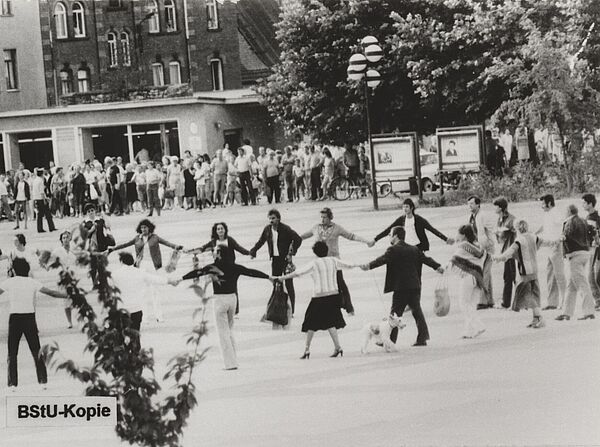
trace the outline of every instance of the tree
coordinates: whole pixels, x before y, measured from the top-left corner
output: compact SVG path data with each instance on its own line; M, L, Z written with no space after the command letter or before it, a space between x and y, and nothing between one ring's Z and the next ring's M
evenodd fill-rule
M367 35L377 36L385 53L389 51L386 40L394 32L390 15L394 10L406 8L416 2L405 0L386 1L350 0L301 0L285 8L277 28L277 37L282 51L279 64L274 67L274 73L259 85L257 90L273 116L282 123L288 131L299 130L311 134L323 142L341 144L366 140L366 128L363 91L360 85L348 81L346 71L350 55L360 49L360 40ZM375 92L372 99L372 120L375 131L412 128L415 122L415 110L418 106L411 83L403 67L396 67L391 59L383 58L379 70L385 80Z
M63 269L60 273L60 285L64 287L78 312L78 320L83 323L83 331L87 337L86 350L93 354L94 361L92 367L80 367L69 359L60 359L59 346L55 343L42 347L42 355L46 363L68 373L74 378L87 385L86 396L116 396L119 417L116 428L117 436L131 444L151 447L180 445L180 438L192 410L196 406L195 387L192 378L196 365L204 359L208 348L200 348L202 338L207 332L206 311L208 300L199 286L193 286L196 293L202 297L202 304L194 314L201 313L201 319L188 336L187 345L192 349L172 359L163 380L174 380L175 394L167 396L159 401L156 396L161 388L154 376L154 359L152 349L143 349L140 344L139 332L132 328L129 313L118 307L119 291L111 282L105 255L82 254L79 258L79 262L97 270L98 298L107 315L101 322L87 300L71 270ZM51 267L61 268L57 260ZM49 259L49 254L43 254L44 259Z

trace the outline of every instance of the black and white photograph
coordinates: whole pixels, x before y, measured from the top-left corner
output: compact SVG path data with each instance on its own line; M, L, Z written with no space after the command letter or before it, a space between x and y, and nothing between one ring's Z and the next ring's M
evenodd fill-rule
M8 447L161 447L600 446L600 253L600 2L596 0L0 0L0 445Z

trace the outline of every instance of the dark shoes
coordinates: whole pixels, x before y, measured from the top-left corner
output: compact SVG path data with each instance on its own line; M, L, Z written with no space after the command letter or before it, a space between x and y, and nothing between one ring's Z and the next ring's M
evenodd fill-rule
M414 347L423 346L427 346L427 342L425 341L419 341L415 342L412 346Z
M477 310L482 310L492 308L495 306L492 304L478 304L477 306Z
M595 319L595 315L593 314L588 314L590 315L586 315L580 318L578 318L578 320L582 320Z
M570 316L563 314L555 318L555 320L560 321L568 321L570 320Z
M336 349L332 355L329 357L333 358L338 357L338 354L341 357L343 357L343 349L339 348L340 349Z
M309 351L305 351L303 355L299 358L302 359L309 359L310 355L310 352Z
M550 306L547 306L542 309L543 311L552 310L556 310L557 308L557 306L553 306L549 305Z

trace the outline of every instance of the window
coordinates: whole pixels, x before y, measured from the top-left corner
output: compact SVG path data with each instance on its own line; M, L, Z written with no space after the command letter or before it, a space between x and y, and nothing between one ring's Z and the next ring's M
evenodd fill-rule
M82 4L78 2L73 4L72 8L73 28L75 37L83 37L86 35L85 24L85 19L84 8Z
M164 4L165 18L166 28L167 32L172 32L177 30L176 13L175 5L173 0L165 0Z
M218 9L216 0L206 0L207 18L207 29L219 29L218 16Z
M78 81L78 91L81 92L87 92L90 90L90 86L89 71L87 68L80 68L77 73Z
M129 67L127 66L131 66L131 58L129 40L129 36L127 32L121 32L120 36L121 48L123 60L123 65Z
M107 33L108 51L109 67L113 68L118 65L118 58L117 39L116 34L112 32Z
M109 0L109 7L112 8L121 8L122 6L122 0Z
M148 15L152 14L149 20L149 33L158 33L160 30L160 25L158 11L158 6L156 0L151 0L148 4Z
M170 84L173 85L181 84L181 78L180 63L176 61L169 63L169 76Z
M164 84L164 69L162 64L160 63L154 63L153 65L152 63L153 85L156 86L163 86Z
M0 0L0 15L12 15L12 9L11 0Z
M17 70L16 49L9 49L4 51L5 72L6 82L6 86L7 90L16 90L19 88L18 81Z
M217 58L213 58L210 62L211 72L212 76L213 90L217 91L223 90L223 82L222 63L221 59Z
M65 5L59 2L55 6L54 10L54 14L56 33L56 38L68 38L67 27L67 17Z
M61 95L65 95L69 94L73 92L72 77L72 71L66 67L60 71L60 75Z

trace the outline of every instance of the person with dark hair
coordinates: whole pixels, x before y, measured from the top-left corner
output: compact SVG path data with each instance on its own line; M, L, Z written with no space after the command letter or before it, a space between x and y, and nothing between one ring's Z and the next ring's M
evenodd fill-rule
M564 299L566 287L566 282L564 266L562 238L562 227L564 219L560 216L556 207L554 198L552 194L547 194L540 197L541 206L544 213L542 224L534 234L541 235L544 240L551 242L547 259L546 274L546 278L548 294L547 305L541 310L553 310L562 305Z
M485 259L485 252L479 245L473 228L469 223L459 227L456 239L457 243L447 271L450 297L452 301L457 301L465 322L463 333L463 338L472 339L482 334L486 330L476 311L481 295L484 289L483 272L483 266Z
M492 202L495 207L495 211L498 216L496 227L496 236L498 244L501 246L501 253L504 253L514 242L516 236L515 223L515 217L508 212L508 201L503 197L499 197ZM514 257L508 257L504 265L503 280L504 282L502 300L502 307L508 310L511 306L513 286L516 276L516 267Z
M244 255L250 255L250 251L243 247L232 237L228 235L228 225L224 222L218 222L213 225L211 232L211 239L207 243L200 247L194 249L186 250L185 253L194 254L199 254L208 251L214 251L217 246L221 247L228 252L228 257L232 259L235 263L236 256L235 253L236 251ZM239 314L239 298L236 291L236 309L235 314Z
M148 208L149 212L148 217L153 215L155 209L159 217L161 214L161 199L159 196L159 189L164 176L155 166L154 162L148 162L148 168L145 173L146 181Z
M35 363L38 383L46 390L47 372L44 361L40 356L40 346L39 333L35 316L37 298L40 293L56 298L64 299L68 297L66 293L46 288L38 281L29 277L30 267L28 262L22 258L15 258L13 262L14 277L9 278L0 283L0 295L5 294L3 300L9 303L8 358L8 386L13 392L18 385L18 377L17 358L20 339L24 334Z
M422 266L424 263L441 274L445 270L434 260L424 255L422 251L415 247L404 242L406 233L403 227L395 227L390 230L390 246L383 255L368 263L360 266L363 270L370 270L385 265L387 266L384 293L393 292L392 305L390 313L401 317L407 305L411 308L418 330L418 334L414 346L426 346L430 336L420 302L421 296L421 278ZM395 327L389 338L395 343L397 339L398 331Z
M321 330L327 330L334 344L334 353L329 357L343 356L343 350L339 342L337 330L346 326L339 305L339 291L337 285L337 272L343 268L351 268L356 266L344 262L339 259L328 255L328 245L322 241L317 241L313 246L312 251L318 257L314 261L288 274L274 279L285 280L304 275L310 274L313 280L313 294L309 305L306 311L301 331L307 333L304 353L300 359L309 359L311 343L315 332Z
M587 193L582 196L583 208L588 214L586 219L588 227L588 241L592 249L590 253L590 257L588 263L588 279L595 302L595 306L596 310L600 310L600 263L598 262L600 259L600 216L595 208L596 204L596 197L592 194Z
M16 222L14 229L19 229L19 224L21 216L23 212L23 219L24 229L27 229L28 211L28 203L31 197L29 183L26 181L24 171L17 172L17 177L15 189L15 203L14 207Z
M287 202L293 202L296 195L295 189L294 172L294 168L295 162L297 158L292 152L292 146L286 146L281 160L281 164L283 171L284 180L287 196Z
M109 253L123 249L133 245L135 249L135 253L136 259L135 266L149 273L157 272L162 275L163 271L162 257L160 245L164 245L174 250L179 251L183 249L183 245L177 245L163 239L155 234L155 225L147 219L143 219L138 225L136 229L137 234L132 240L109 249ZM154 287L148 287L147 292L151 299L154 316L158 322L164 321L162 309L160 302L160 295Z
M320 195L321 189L321 167L323 163L322 157L317 153L314 144L310 148L310 154L308 158L308 165L310 169L310 174L309 178L311 194L311 200L316 201Z
M272 267L272 276L278 276L284 274L286 269L292 262L292 257L296 255L298 249L302 243L302 239L297 232L287 225L281 222L281 216L278 210L272 208L268 213L269 225L265 226L258 241L250 251L250 257L255 258L257 252L266 242ZM289 296L293 314L295 310L295 292L293 279L285 280L285 288Z
M118 297L120 298L119 307L128 311L130 315L131 323L131 327L139 332L143 316L144 300L144 295L141 291L146 290L154 286L158 286L170 284L177 285L180 280L169 279L165 276L154 273L150 273L141 269L134 267L134 259L131 253L127 252L120 252L119 257L120 265L111 271L111 276L119 291Z
M564 305L562 309L562 314L555 319L559 321L569 320L573 317L578 293L582 293L583 301L582 305L583 315L580 320L594 319L595 307L591 289L587 277L586 266L589 256L588 230L586 221L578 216L578 208L574 205L569 205L567 213L568 217L563 226L563 247L566 259L569 265L570 273L568 280Z
M331 208L325 207L320 212L321 223L314 226L309 230L301 235L302 240L315 236L315 241L322 241L327 244L329 251L329 256L340 258L339 247L339 238L341 237L353 241L359 241L369 246L370 242L360 236L350 232L341 226L333 222L333 214ZM354 315L354 309L349 290L345 282L342 271L338 269L337 276L337 284L339 291L341 308L344 308L349 315Z
M322 180L321 184L322 192L322 196L317 199L319 200L324 200L332 198L329 190L333 179L335 175L335 161L329 149L326 146L323 150Z
M237 283L240 276L246 276L266 279L270 279L269 275L257 270L247 268L234 262L227 250L218 245L215 249L214 254L215 258L214 263L199 269L192 270L183 276L184 280L197 278L208 275L213 284L214 294L214 310L217 332L219 336L221 349L226 370L238 370L238 365L235 340L233 335L234 317L236 298Z
M424 252L429 250L430 247L426 232L426 230L430 232L450 245L455 241L446 236L441 232L433 227L426 219L419 215L415 214L415 205L412 199L408 198L403 201L403 208L404 214L399 217L389 226L377 235L370 244L371 247L378 241L389 234L392 228L398 226L404 227L406 232L406 243L415 246Z
M485 250L487 254L483 266L484 293L481 295L481 299L478 306L478 310L490 308L494 307L492 280L492 263L491 256L494 252L494 227L487 217L481 211L481 199L477 196L473 195L468 198L467 203L470 211L469 222L473 229L481 249Z
M51 265L55 262L59 262L63 269L74 269L77 264L77 256L71 245L72 235L70 231L66 230L60 234L59 239L60 245L52 251L47 265ZM69 329L73 328L71 315L72 309L72 300L68 297L64 302L64 309L68 324Z
M269 204L273 203L273 197L276 203L280 203L281 192L280 181L280 175L281 165L275 156L275 152L269 149L267 156L262 165L262 177L264 181L264 186Z
M489 172L494 176L502 177L503 169L505 167L506 163L504 156L504 150L492 137L492 132L486 129L485 134L484 143L486 154L486 166Z
M31 198L34 202L37 212L37 229L38 233L42 233L46 231L43 228L43 218L45 217L47 222L49 231L51 232L56 230L48 205L47 200L46 187L43 175L43 169L37 169L36 174L31 187Z
M21 233L17 233L13 239L14 248L10 250L8 254L2 254L0 251L0 260L8 259L8 265L7 272L8 276L14 276L14 271L12 265L14 260L18 258L25 259L32 268L39 265L38 257L34 251L30 250L27 246L26 237Z

